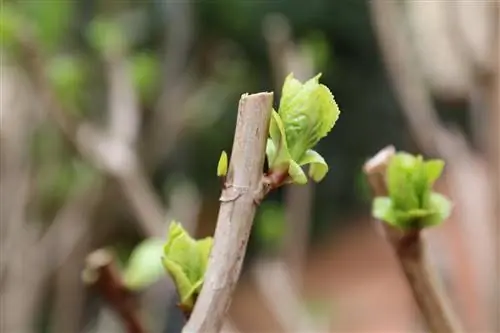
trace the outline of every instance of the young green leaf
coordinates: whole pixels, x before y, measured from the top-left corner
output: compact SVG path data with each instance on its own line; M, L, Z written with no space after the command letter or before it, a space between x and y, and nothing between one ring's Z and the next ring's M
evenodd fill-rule
M449 200L443 196L432 191L432 186L441 174L444 166L444 162L437 160L424 161L421 156L415 156L405 153L398 153L391 160L387 169L386 179L389 197L374 199L372 209L373 216L399 228L405 228L426 227L438 225L448 217L451 211L451 204Z
M160 239L151 238L143 241L133 250L124 273L124 282L127 287L133 290L136 290L144 288L159 280L163 276L164 272L161 261L163 249L163 241Z
M413 156L405 153L401 153L396 155L392 158L387 170L387 185L389 196L393 202L394 208L399 210L406 211L418 208L419 206L419 201L413 187L412 174L414 171L416 160Z
M295 161L299 160L306 151L314 147L333 127L339 116L340 112L332 94L327 87L319 83L320 74L302 84L290 74L285 81L283 88L279 111L278 111L284 125L285 134L291 156Z
M300 165L295 162L295 161L291 160L290 163L288 171L290 177L294 183L302 185L307 183L307 178L304 172L300 166Z
M325 137L333 127L339 116L340 112L332 94L327 87L319 83L320 73L303 84L291 74L286 77L284 84L278 112L273 110L269 131L270 139L267 143L266 150L269 168L273 172L279 173L288 170L289 178L293 183L302 184L307 183L307 178L301 167L310 164L309 175L314 181L319 182L324 178L328 170L328 165L322 156L312 150L321 138Z
M324 159L320 154L310 148L304 155L301 159L299 165L303 166L306 165L310 165L309 170L309 175L315 182L319 182L325 177L328 170L328 165Z
M162 259L164 267L173 280L178 292L181 301L180 304L187 308L192 308L197 295L201 289L207 267L208 258L212 247L212 238L210 237L200 240L192 239L179 223L173 221L170 225L167 242L164 247L164 255Z
M444 167L444 161L440 160L428 160L430 161L426 161L424 166L426 175L427 176L428 186L432 186L435 182L441 175L443 171Z
M397 225L397 222L392 205L391 199L387 197L376 197L373 202L372 209L372 215L377 219L382 220L392 225Z
M273 156L268 155L269 164L271 168L279 168L286 167L291 159L290 154L288 150L287 139L286 139L284 126L281 119L279 115L276 111L272 110L272 115L270 123L270 136L274 147Z

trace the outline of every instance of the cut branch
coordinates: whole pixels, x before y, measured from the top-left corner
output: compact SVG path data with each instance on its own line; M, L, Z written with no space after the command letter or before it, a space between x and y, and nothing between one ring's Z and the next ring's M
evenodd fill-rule
M421 235L421 229L407 230L403 231L395 228L382 221L378 223L382 232L392 247L396 255L407 280L410 286L415 300L425 320L430 331L434 333L456 333L463 332L461 325L452 310L448 300L442 292L442 288L438 283L430 266L426 254L425 242ZM390 146L382 150L374 157L365 164L364 171L367 176L375 196L387 196L387 191L385 183L385 173L389 160L395 153L394 147Z
M184 333L219 333L223 324L225 315L231 302L232 295L239 277L256 209L256 205L267 193L269 188L263 183L263 169L265 150L273 99L273 93L259 93L250 95L246 94L241 97L239 105L237 121L230 164L225 186L220 199L221 203L214 239L214 245L211 253L203 287L190 319L183 330Z
M106 250L100 249L90 254L87 258L86 267L83 274L83 279L86 284L94 287L100 296L104 298L109 305L117 312L126 328L128 333L145 333L146 331L141 322L138 308L135 300L130 292L124 284L114 261L113 255Z

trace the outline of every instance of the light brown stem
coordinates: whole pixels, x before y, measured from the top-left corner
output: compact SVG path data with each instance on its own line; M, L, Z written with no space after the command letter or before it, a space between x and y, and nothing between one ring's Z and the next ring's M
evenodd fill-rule
M250 95L246 94L241 97L239 105L237 121L230 163L225 186L220 199L221 203L215 232L213 248L210 257L204 284L190 319L184 328L182 333L217 333L221 330L225 316L231 302L232 295L239 277L257 205L267 192L268 188L263 184L262 179L265 150L273 99L273 93L260 93Z
M124 284L114 261L113 255L106 250L100 249L88 255L85 269L83 273L83 281L88 285L94 287L101 297L103 297L110 306L120 317L128 333L145 333L146 331L141 321L139 311L135 300L130 292Z
M444 294L432 270L427 257L425 243L422 237L420 229L410 230L403 230L397 229L383 222L377 222L382 232L392 247L411 289L414 298L430 331L434 333L456 333L463 332L460 322L451 309L449 301ZM366 163L364 169L375 196L387 196L387 191L385 181L385 171L390 159L395 153L395 148L391 146L382 150L374 157Z

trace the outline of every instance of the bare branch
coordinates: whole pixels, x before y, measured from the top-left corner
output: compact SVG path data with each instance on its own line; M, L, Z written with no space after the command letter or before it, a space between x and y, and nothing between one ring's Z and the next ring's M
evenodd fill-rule
M381 230L391 245L410 286L415 300L425 320L430 331L434 333L455 333L464 332L458 319L452 311L448 300L442 292L442 287L438 284L432 271L425 253L426 249L424 240L421 236L421 230L418 229L414 230L404 231L394 228L383 222L377 222L381 225ZM385 181L385 171L390 159L395 154L394 147L387 147L381 151L374 157L365 164L364 170L368 178L373 191L376 196L387 196L387 191Z
M259 93L250 95L246 94L241 97L239 105L237 121L230 164L225 187L220 198L221 204L214 239L214 245L210 256L208 269L205 278L204 284L190 319L183 330L184 333L219 333L223 324L225 315L231 302L232 295L239 277L256 209L256 204L267 193L268 189L262 182L266 140L267 138L273 98L273 93Z

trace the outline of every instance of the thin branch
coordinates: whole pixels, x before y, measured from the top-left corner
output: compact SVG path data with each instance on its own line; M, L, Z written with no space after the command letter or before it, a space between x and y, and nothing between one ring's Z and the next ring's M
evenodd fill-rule
M145 333L146 331L141 322L138 308L135 300L133 296L125 286L119 273L112 254L106 250L100 249L90 254L87 258L86 267L83 274L83 282L95 288L98 292L119 315L127 329L127 333Z
M422 238L420 229L405 231L394 228L383 222L378 222L380 229L385 236L392 247L410 286L415 300L431 332L436 333L456 333L463 332L461 325L458 319L452 311L448 300L442 292L441 287L435 278L428 261L424 239ZM391 146L382 150L374 157L365 164L364 171L367 176L375 196L387 196L387 191L385 181L385 171L390 159L395 153L395 148Z
M241 97L239 105L237 122L230 163L225 185L220 200L221 202L214 240L204 284L190 319L183 330L184 333L218 333L222 327L226 313L231 302L232 295L239 277L257 205L267 193L269 189L263 182L263 169L265 150L273 99L273 93L260 93L250 95L246 94Z

